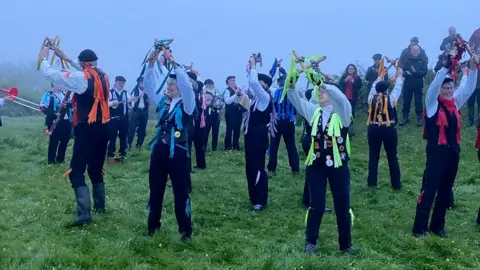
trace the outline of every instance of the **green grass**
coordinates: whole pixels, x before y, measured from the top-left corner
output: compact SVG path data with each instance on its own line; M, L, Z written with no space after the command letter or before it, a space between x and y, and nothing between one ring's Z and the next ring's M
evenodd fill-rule
M279 166L276 176L270 178L269 205L263 213L255 214L250 211L245 177L243 152L219 152L207 154L207 170L193 173L192 213L194 233L192 242L186 245L180 241L174 214L171 189L167 189L164 206L162 231L152 239L145 239L147 213L145 208L148 198L148 181L149 151L132 150L126 163L107 166L106 182L108 214L101 216L94 215L94 224L85 228L67 229L63 227L74 220L75 206L73 191L62 175L68 166L46 166L47 137L43 133L43 118L4 118L4 125L0 130L0 269L402 269L480 269L480 232L474 228L475 219L480 201L478 182L480 168L474 147L475 130L471 128L463 131L462 155L455 187L457 210L447 212L447 229L455 238L443 240L433 236L425 239L415 239L410 235L425 162L424 142L421 137L422 130L413 126L399 129L399 156L402 173L403 190L399 193L391 191L386 160L382 152L379 173L379 187L375 190L364 188L367 175L368 150L363 119L357 122L358 135L352 141L351 182L351 206L356 217L353 229L353 243L359 249L355 255L340 255L338 250L335 214L327 214L322 223L318 255L306 256L301 252L304 246L305 212L301 205L304 175L292 176L288 168L284 146L281 146ZM333 208L331 194L327 193L327 206ZM70 161L71 147L66 156ZM150 125L149 135L154 134Z

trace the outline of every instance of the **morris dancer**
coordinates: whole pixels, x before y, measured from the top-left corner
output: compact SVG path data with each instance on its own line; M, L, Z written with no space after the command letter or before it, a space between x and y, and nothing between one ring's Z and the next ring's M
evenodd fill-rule
M276 112L276 130L274 135L270 137L269 159L267 167L269 172L275 173L277 166L277 158L280 141L282 136L284 140L287 151L290 168L293 173L299 173L299 158L298 151L295 144L295 119L296 111L286 95L281 104L280 102L286 77L286 72L283 67L279 67L280 76L277 81L277 85L278 87L273 96L273 100ZM269 76L273 76L276 72L271 72Z
M309 122L310 121L305 118L303 118L304 126L304 131L302 136L301 145L302 143L302 148L305 154L305 156L308 156L309 151L311 144L311 134L312 128ZM303 206L308 209L310 205L310 194L308 186L307 178L305 177L304 189L303 193L302 202ZM305 91L305 100L306 100L317 106L318 105L318 101L314 98L312 100L312 95L313 89L309 89ZM324 212L329 214L332 210L326 207L325 208Z
M206 118L205 143L205 150L207 147L208 143L208 139L211 129L212 133L212 151L216 151L218 142L218 138L220 123L220 111L224 108L225 104L223 99L223 95L220 91L216 89L213 80L207 79L205 82L205 93L210 101L206 113L207 117Z
M124 88L126 80L123 76L117 76L115 79L115 83L114 88L110 90L110 98L109 102L110 112L110 120L109 124L110 128L110 137L108 147L107 156L109 163L114 163L115 160L114 153L115 155L117 136L120 142L120 146L118 160L123 160L126 158L127 140L127 136L129 127L128 108L128 103L130 102L130 98L127 92Z
M226 129L225 138L224 142L225 150L240 150L239 142L240 134L240 130L242 123L242 114L246 110L239 105L236 101L237 101L238 96L242 94L242 90L236 86L236 80L235 76L228 76L226 80L227 88L224 92L225 110L225 115Z
M134 139L135 133L137 133L137 139L136 148L142 148L146 134L147 124L148 122L150 101L148 95L144 94L143 88L143 77L139 77L137 80L137 84L130 94L132 97L137 98L137 101L133 101L128 105L132 109L129 122L129 128L127 142L128 147L131 147Z
M415 219L412 232L415 237L421 237L427 235L429 216L435 199L435 203L430 224L430 231L443 238L451 236L445 230L445 217L458 167L459 162L461 119L459 111L468 99L475 89L477 77L476 64L479 60L476 54L470 60L470 73L467 79L456 90L453 78L446 77L451 65L450 58L445 67L437 73L426 94L426 102L425 137L427 141L426 152L427 156L422 189L418 200Z
M64 162L66 152L71 135L71 123L72 113L71 108L72 106L70 98L66 104L67 112L62 119L59 120L55 127L55 129L49 137L48 154L47 153L48 160L48 164L59 164ZM60 86L51 84L52 90L45 93L44 94L40 102L40 110L46 115L45 120L45 125L47 126L47 130L51 131L52 125L57 118L63 101L65 97L65 94Z
M387 157L390 171L391 185L394 190L401 190L401 176L397 153L398 143L397 125L398 121L396 108L403 84L402 70L398 69L395 78L396 82L391 94L388 94L388 83L383 80L383 74L379 76L372 86L368 98L369 105L367 122L368 128L369 161L368 172L368 180L367 185L370 187L377 187L378 167L382 143L384 146Z
M351 121L351 106L349 101L343 93L335 86L326 84L319 92L319 106L302 99L292 83L288 91L289 99L301 115L312 123L311 144L307 161L306 176L310 193L310 205L307 215L305 253L314 253L317 249L317 241L319 237L319 231L325 207L326 184L328 178L333 197L339 236L339 245L342 252L353 252L351 240L350 192L350 172L348 167L349 153L349 139L348 132Z
M250 201L253 206L253 211L262 211L267 204L268 198L268 176L265 170L265 160L269 142L268 133L269 135L269 125L271 122L271 114L273 107L270 94L268 92L273 80L266 74L258 74L256 70L256 61L255 57L251 56L249 62L249 87L252 98L250 101L250 106L245 116L244 123L245 160L246 174ZM243 96L245 94L241 92L236 92Z
M93 198L95 211L102 214L105 210L105 194L103 170L109 135L108 121L110 117L108 105L109 95L109 83L108 76L97 67L97 55L91 50L87 49L82 51L78 57L78 63L70 59L61 51L57 49L57 55L71 64L77 71L69 72L59 71L52 68L47 60L49 55L49 47L43 47L40 53L41 61L41 69L45 77L53 84L75 93L72 102L74 112L72 122L74 126L75 138L72 157L68 174L75 193L77 204L77 219L73 226L81 226L92 222L90 213L91 203L89 189L85 182L84 175L86 168L93 187Z
M190 175L189 169L188 138L188 126L192 121L192 117L195 107L195 98L192 83L184 70L174 62L171 54L164 55L174 68L175 74L170 74L167 84L167 95L162 92L156 94L157 79L154 73L154 64L158 56L158 51L154 51L149 55L148 64L144 76L144 88L146 93L158 107L159 111L156 136L152 141L152 149L149 173L150 199L149 198L150 210L148 220L148 237L152 237L161 227L161 214L166 185L169 175L173 188L175 207L175 212L182 241L189 241L192 233L191 216L191 207L188 186Z

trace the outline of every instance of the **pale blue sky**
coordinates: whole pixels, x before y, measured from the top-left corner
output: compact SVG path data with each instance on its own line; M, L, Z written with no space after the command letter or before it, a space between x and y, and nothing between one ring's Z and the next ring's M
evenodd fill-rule
M480 0L449 1L445 0L363 1L348 0L340 1L233 0L169 1L138 0L134 1L92 0L75 1L45 0L0 0L2 41L0 45L0 62L20 62L35 61L44 36L60 35L63 50L74 59L82 49L91 48L98 54L100 67L112 77L123 75L128 79L127 86L131 88L140 71L140 64L146 52L152 44L154 37L176 39L172 46L177 62L188 64L192 61L203 79L212 78L219 88L224 88L227 75L235 75L241 87L246 81L245 67L250 53L260 51L264 56L264 66L260 71L267 73L275 57L289 58L289 53L294 49L305 55L325 55L329 58L322 64L322 70L327 73L338 73L356 60L368 67L371 63L371 56L378 52L391 57L398 57L402 49L408 45L412 36L418 37L430 60L430 65L434 64L439 53L439 45L447 33L449 26L454 25L467 40L473 31L480 26L479 14ZM457 11L456 3L461 7L462 13Z

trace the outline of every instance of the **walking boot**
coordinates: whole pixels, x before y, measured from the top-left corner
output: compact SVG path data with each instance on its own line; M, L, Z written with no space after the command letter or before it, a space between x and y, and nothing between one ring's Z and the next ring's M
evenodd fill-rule
M402 126L404 126L410 123L409 117L408 116L404 116L402 121L401 121L399 125Z
M93 192L94 209L95 213L102 214L106 213L105 212L105 186L103 182L99 183L93 184Z
M417 116L417 127L422 127L423 125L423 117L421 116Z
M92 222L91 217L90 211L91 205L90 194L88 186L82 186L74 189L77 205L77 217L76 222L71 226L81 226L89 224Z

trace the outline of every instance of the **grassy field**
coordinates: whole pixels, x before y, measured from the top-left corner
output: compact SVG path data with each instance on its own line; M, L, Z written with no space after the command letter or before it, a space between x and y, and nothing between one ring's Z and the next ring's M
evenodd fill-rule
M269 205L265 211L255 215L250 211L245 177L243 152L207 152L207 170L192 173L193 188L192 199L194 236L190 244L180 242L174 214L171 189L167 189L164 207L162 231L152 239L145 239L147 213L145 209L148 198L147 172L149 163L149 151L132 150L125 164L106 165L107 208L108 214L94 217L94 224L85 228L67 229L63 227L74 220L75 206L73 190L62 176L68 165L46 167L47 136L43 135L43 118L3 118L4 125L0 130L0 269L402 269L480 269L480 233L475 227L475 219L480 200L478 183L480 168L474 147L475 130L471 128L463 130L463 149L455 190L457 210L447 212L447 229L454 237L448 241L432 236L425 239L416 239L411 236L411 229L425 161L424 142L421 138L422 130L414 126L399 129L399 156L402 173L403 191L394 193L390 188L387 163L383 152L380 164L379 187L374 190L365 188L367 173L368 151L363 119L355 123L359 133L352 141L351 182L351 201L354 214L353 242L359 251L353 255L341 255L338 250L335 214L327 214L322 223L318 255L305 256L302 251L304 246L305 212L301 204L304 174L293 176L289 171L284 146L282 146L277 174L270 178ZM331 195L327 194L327 206L333 208ZM154 134L150 125L149 135ZM69 148L67 160L71 157Z

